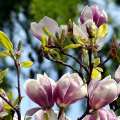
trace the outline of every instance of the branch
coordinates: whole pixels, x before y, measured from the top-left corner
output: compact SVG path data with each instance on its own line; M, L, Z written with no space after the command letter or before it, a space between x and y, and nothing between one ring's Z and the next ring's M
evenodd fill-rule
M15 108L5 97L0 94L0 96L12 109L16 112L18 116L18 120L21 120L21 115L18 109Z
M18 97L19 98L17 112L18 116L18 120L21 120L21 115L20 108L21 96L20 83L20 69L18 61L13 54L14 53L10 53L11 55L12 60L13 59L16 69L17 77L17 83Z
M82 66L86 72L89 73L89 72L86 66L81 63L83 62L80 61L75 57L69 54L63 52L61 53L69 57L70 57L75 60L79 65L80 63L81 68Z
M55 48L59 50L62 54L67 56L73 59L74 60L79 64L80 64L80 66L84 68L84 69L89 75L89 72L87 68L84 64L83 65L81 61L80 61L75 57L71 55L64 52L61 47L55 46L47 46L45 47L51 48Z
M64 66L71 68L71 69L79 74L80 74L79 71L78 71L72 67L72 66L67 64L62 61L58 60L55 60L49 57L48 59L47 57L47 59L56 63L58 63Z
M98 65L99 66L104 66L104 64L108 62L110 59L110 57L107 57L103 62Z
M92 60L92 50L91 47L88 51L89 61L89 75L88 84L90 82L91 78L92 71L93 67Z

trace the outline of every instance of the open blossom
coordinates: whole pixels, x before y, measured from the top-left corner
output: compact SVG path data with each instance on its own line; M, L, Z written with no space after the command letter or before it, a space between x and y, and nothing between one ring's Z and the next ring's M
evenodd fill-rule
M31 79L27 80L25 87L27 95L32 99L30 100L32 100L36 103L42 107L42 109L47 109L51 108L54 104L53 93L55 85L55 82L51 79L45 74L44 75L38 74L37 76L37 80Z
M44 111L42 110L38 110L40 111L36 112L34 116L35 116L35 120L58 120L58 113L59 112L55 112L52 110ZM60 120L71 120L64 114L62 118L63 119L59 119Z
M115 72L115 76L114 76L116 81L118 84L118 96L120 93L120 64Z
M57 119L57 114L52 110L47 111L39 110L39 111L35 113L35 120L57 120L58 118Z
M50 31L50 34L54 36L58 31L59 34L59 30L60 30L58 25L57 22L50 18L46 16L44 18L37 23L36 22L32 22L31 25L31 30L34 36L36 36L39 40L42 36L46 36L47 38L47 34L45 32L45 28L49 33Z
M117 84L115 80L111 79L111 76L109 76L107 77L102 80L92 80L89 85L88 88L89 102L89 106L90 104L91 109L98 109L110 103L116 99L118 95L118 88Z
M115 79L119 84L120 80L120 66L118 66L117 70L115 72Z
M79 75L76 73L71 74L67 73L68 74L64 74L57 82L57 84L55 88L54 95L55 102L61 107L65 107L86 96L87 94L87 89Z
M59 26L57 22L53 20L53 19L46 16L44 18L37 23L38 22L32 22L31 25L31 30L34 36L38 38L38 39L42 39L40 38L44 37L48 38L50 34L51 37L55 37L56 33L57 34L60 36L62 34L62 30L66 36L67 34L67 28L68 30L67 25L61 25Z
M112 110L100 109L96 111L95 112L88 115L84 118L82 119L85 120L118 120L117 116L115 114Z
M91 20L95 23L97 27L98 27L103 24L106 23L108 18L107 19L107 15L104 10L100 9L97 5L91 5L93 6L88 7L90 6L86 6L81 13L80 20L81 23L83 23L81 24L86 23Z

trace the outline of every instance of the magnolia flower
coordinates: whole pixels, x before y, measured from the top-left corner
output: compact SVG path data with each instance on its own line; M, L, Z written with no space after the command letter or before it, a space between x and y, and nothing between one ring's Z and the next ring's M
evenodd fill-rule
M87 89L79 75L76 73L71 74L67 73L68 74L64 74L60 79L60 80L57 81L57 84L54 91L54 96L55 102L56 102L58 106L63 107L65 107L84 97L87 95Z
M118 88L117 84L115 80L111 79L111 76L108 76L106 77L102 80L92 80L89 85L88 88L89 102L89 106L90 104L91 109L98 109L110 103L117 98L118 94Z
M41 110L39 110L39 111L35 113L35 120L57 120L58 118L57 119L57 114L52 110L45 111Z
M84 119L83 117L83 120L118 120L118 119L114 112L111 110L100 109L96 111L91 114L87 115Z
M85 7L81 13L80 20L80 21L82 24L91 20L95 23L97 27L98 27L103 24L106 23L108 18L107 19L107 15L104 10L102 10L96 5L92 5L91 7L87 6Z
M40 19L39 23L33 22L31 24L31 30L34 36L35 36L39 39L41 39L42 36L48 37L48 34L47 36L46 32L50 32L48 33L54 36L58 31L59 33L59 27L57 23L57 22L50 18L46 16L41 20Z
M119 84L120 80L120 65L115 72L115 79Z
M35 116L35 120L58 120L58 113L59 112L55 112L52 110L44 111L42 110L38 110L40 111L36 112L34 116ZM60 120L70 120L66 115L65 117L65 113L62 118L63 119L59 119Z
M42 107L42 109L47 109L51 108L54 104L53 93L55 85L55 82L51 79L45 74L44 75L38 74L37 75L37 80L31 79L27 80L26 83L25 87L27 95L32 99L30 100L32 100L36 103Z
M118 66L117 70L115 72L115 79L118 84L118 96L120 93L120 66Z

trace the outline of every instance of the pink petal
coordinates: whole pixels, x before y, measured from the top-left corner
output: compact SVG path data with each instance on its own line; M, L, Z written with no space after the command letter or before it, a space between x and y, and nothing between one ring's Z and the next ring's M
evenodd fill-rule
M91 81L92 83L91 82L88 88L89 99L89 103L92 109L97 109L106 105L110 103L115 99L117 98L118 92L118 88L117 84L115 80L111 79L108 77L104 78L103 80L92 82L94 81Z
M118 82L120 82L120 65L115 72L115 80Z
M42 35L47 36L44 32L44 30L42 29L47 28L49 32L53 35L55 35L56 32L59 32L59 28L57 23L55 23L57 22L52 19L46 16L38 23L34 22L31 23L31 30L33 34L34 35L38 38L40 39Z
M84 97L85 97L85 96L87 93L87 89L83 84L83 82L81 78L80 78L78 74L74 73L75 74L67 74L63 75L59 81L57 83L54 94L54 98L57 104L64 107Z
M32 99L30 100L32 100L43 108L48 108L52 107L54 103L53 96L53 88L51 83L49 77L46 76L48 75L38 75L37 78L37 80L35 80L31 79L26 82L26 87L25 87L27 95Z

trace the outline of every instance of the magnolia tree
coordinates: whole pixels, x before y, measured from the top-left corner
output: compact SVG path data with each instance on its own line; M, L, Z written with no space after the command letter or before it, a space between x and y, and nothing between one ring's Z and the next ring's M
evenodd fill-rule
M104 42L104 39L108 32L108 27L107 23L108 19L106 13L96 5L87 6L82 10L78 24L70 20L67 25L58 25L56 21L48 17L44 17L40 22L31 22L31 30L34 36L40 40L41 46L41 56L57 64L60 64L69 68L72 69L73 73L66 73L57 81L52 80L47 74L37 74L36 79L28 79L25 84L25 91L29 98L39 106L34 108L27 111L24 117L24 120L30 120L34 117L35 120L70 120L69 116L66 116L65 111L69 105L84 98L87 104L86 109L82 116L79 116L78 120L118 120L120 119L115 113L116 109L118 109L117 102L120 92L120 66L112 77L111 75L104 77L103 75L106 71L102 68L107 61L108 61L110 57L114 57L116 54L116 49L114 49L114 52L109 52L109 57L105 61L101 61L99 54L102 48L101 42ZM30 67L33 63L30 61L20 61L21 55L21 44L19 43L16 50L6 34L1 31L0 34L0 43L4 50L0 52L0 56L5 57L9 56L14 62L16 69L18 86L17 87L18 92L18 96L15 101L10 99L7 94L2 88L0 91L0 118L7 120L21 120L20 106L23 96L21 95L20 72L21 67ZM74 60L78 65L79 70L64 61L64 57L68 57ZM3 78L7 70L2 70L4 71L0 71L1 78ZM75 55L70 54L69 50L77 51L77 54ZM58 108L58 111L54 111L53 106L56 104ZM118 44L114 44L115 48L117 48Z

